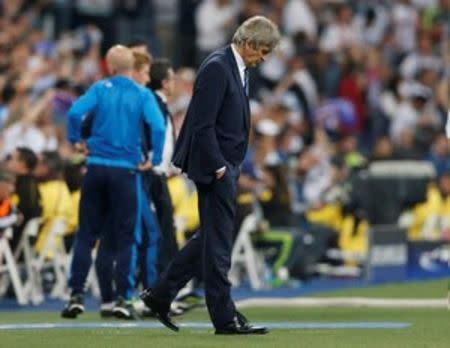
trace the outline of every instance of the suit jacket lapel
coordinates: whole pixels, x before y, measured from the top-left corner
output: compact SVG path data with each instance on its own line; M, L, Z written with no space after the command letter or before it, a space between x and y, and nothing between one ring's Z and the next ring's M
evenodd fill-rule
M250 123L250 113L248 97L246 96L242 82L240 76L236 60L235 59L230 45L227 48L227 55L232 69L232 73L235 79L235 81L240 87L239 89L242 102L244 106L244 120L245 126L248 130L249 129Z

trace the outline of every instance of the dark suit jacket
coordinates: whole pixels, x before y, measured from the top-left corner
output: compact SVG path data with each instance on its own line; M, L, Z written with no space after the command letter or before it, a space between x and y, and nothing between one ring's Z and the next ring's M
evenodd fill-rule
M250 121L250 115L249 106L239 74L238 68L230 46L227 46L212 53L200 66L194 86L193 96L187 111L186 117L175 146L173 158L173 164L187 174L189 178L198 183L208 184L214 180L216 170L227 165L237 166L241 164L247 150Z

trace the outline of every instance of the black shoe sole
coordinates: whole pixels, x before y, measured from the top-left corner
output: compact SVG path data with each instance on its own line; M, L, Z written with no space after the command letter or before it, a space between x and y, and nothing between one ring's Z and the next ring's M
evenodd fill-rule
M169 329L175 332L177 332L179 331L179 327L172 322L169 317L163 317L158 313L156 313L156 318L165 326Z
M169 313L165 313L161 311L157 303L155 303L155 300L152 294L146 294L145 291L144 292L140 294L140 298L144 303L154 314L156 318L157 319L166 327L171 330L175 332L179 332L179 327L172 322L169 316Z
M217 335L263 335L268 333L269 331L268 332L267 328L253 328L255 329L247 330L241 330L243 331L238 330L234 331L228 330L216 330L215 333Z
M73 308L75 309L67 310L68 311L64 310L61 313L61 317L67 319L76 319L78 315L83 313L85 311L79 308Z

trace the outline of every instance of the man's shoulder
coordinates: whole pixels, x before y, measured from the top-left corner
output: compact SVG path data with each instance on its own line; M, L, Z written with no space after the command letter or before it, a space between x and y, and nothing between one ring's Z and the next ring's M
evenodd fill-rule
M202 64L199 70L201 71L202 70L206 69L211 68L211 66L221 67L225 69L228 69L229 57L228 58L229 52L227 52L229 46L222 48L215 51L208 56Z

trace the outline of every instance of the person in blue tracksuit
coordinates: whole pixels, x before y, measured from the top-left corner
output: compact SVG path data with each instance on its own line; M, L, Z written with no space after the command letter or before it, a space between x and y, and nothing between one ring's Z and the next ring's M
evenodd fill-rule
M134 287L134 277L130 276L136 267L137 251L137 243L141 210L140 194L142 190L140 170L147 166L143 161L141 146L142 139L141 134L142 123L150 125L153 151L152 165L158 165L161 160L165 130L163 117L155 104L154 96L147 90L132 80L132 75L134 59L132 51L124 46L116 45L108 50L106 60L112 77L95 83L73 104L68 113L68 140L78 148L82 147L80 130L83 117L92 111L95 115L92 122L91 134L86 143L88 152L87 165L87 173L83 179L79 212L79 230L76 236L69 278L69 286L71 290L71 297L61 314L64 318L75 318L84 311L83 297L86 278L92 262L91 255L92 250L101 233L108 234L115 246L116 252L115 258L116 264L115 280L117 296L126 300L131 298L131 291ZM106 222L111 227L107 230L103 228Z
M152 209L150 203L150 194L148 187L145 183L148 170L142 173L142 191L138 194L141 204L141 211L138 235L138 268L140 268L140 277L144 287L153 286L157 279L157 262L158 246L160 235L160 230L156 215ZM136 314L132 305L123 298L119 301L114 301L116 297L113 285L113 281L115 252L114 242L106 233L102 238L98 249L95 264L100 290L102 303L100 307L100 313L102 317L107 317L114 316L124 319L136 319ZM151 58L149 54L133 51L134 60L133 69L133 80L144 87L148 82L150 77L149 73L151 62ZM147 156L147 144L142 144L143 157ZM92 127L92 120L89 120L91 124L83 125L83 127ZM91 133L90 128L87 137ZM144 141L146 133L143 133ZM130 274L130 278L136 275ZM107 224L106 230L110 227ZM134 289L129 289L131 293ZM147 127L148 132L151 130Z

